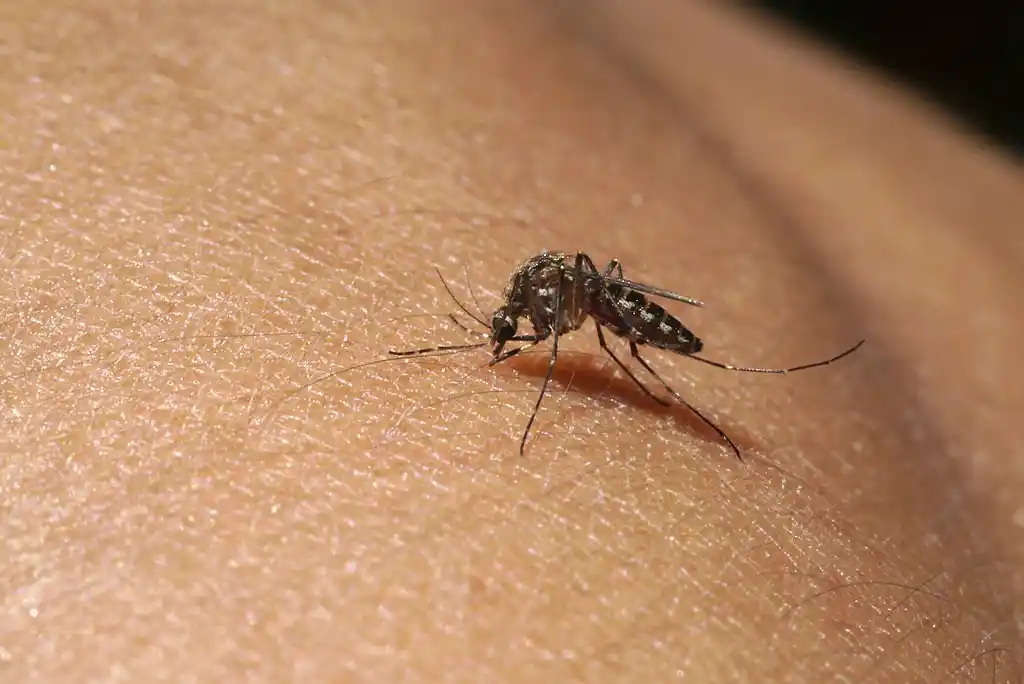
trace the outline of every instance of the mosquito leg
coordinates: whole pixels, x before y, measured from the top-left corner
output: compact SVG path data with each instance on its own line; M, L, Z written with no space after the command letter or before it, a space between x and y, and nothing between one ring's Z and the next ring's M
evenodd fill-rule
M605 277L614 276L614 277L623 278L623 271L620 262L616 259L612 259L606 267L602 275Z
M453 345L439 346L414 350L402 351L388 350L388 354L394 356L414 356L427 354L435 352L462 350L477 348L484 346L486 342L462 345Z
M486 346L489 342L481 342L472 344L439 346L413 350L403 351L388 350L388 354L394 356L415 356L439 352L462 350L467 350ZM532 343L495 357L490 365L500 362L524 349L528 348L546 339L546 336L528 335L521 335L511 338L511 341ZM453 316L453 320L457 321Z
M631 340L630 345L631 355L656 379L670 392L674 398L694 414L702 421L716 432L730 447L740 461L744 460L743 459L739 449L736 445L723 430L684 399L663 379L654 370L639 354L639 350L635 341Z
M571 308L574 309L582 305L585 300L585 287L583 275L583 268L585 263L590 265L591 271L597 272L593 267L591 259L585 254L581 252L576 254L575 262L572 276L573 288L573 304Z
M581 252L576 254L577 262L581 263L581 267L584 266L588 269L589 273L596 275L600 275L600 273L597 269L592 259L588 254Z
M861 347L867 341L862 339L846 350L828 359L787 368L770 368L744 367L727 364L691 354L686 356L705 364L731 371L774 374L784 374L829 365L851 354Z
M623 278L623 273L621 265L618 259L612 259L608 264L603 272L600 273L601 279L601 287L603 294L609 298L613 307L618 311L618 307L614 302L607 287L607 283L602 280L605 278L612 277ZM596 266L588 255L584 256L592 272L598 273Z
M592 259L587 254L581 254L587 265L591 273L599 276L598 280L601 293L608 298L609 302L614 309L618 310L617 304L615 304L607 287L607 283L602 279L612 276L613 273L618 272L618 277L622 278L622 269L618 259L612 259L606 267L604 272L599 272Z
M617 357L606 343L600 324L594 323L600 346L613 360L622 370L646 395L656 402L664 406L670 405L669 402L653 394L647 386L635 376L633 372Z
M525 456L525 445L530 431L538 412L554 370L557 359L559 332L558 320L552 330L553 338L547 373L542 384L535 406L524 431L520 446L520 455ZM562 312L562 300L564 277L560 277L555 296L554 312Z
M656 402L664 406L668 406L669 402L653 394L647 386L637 378L633 372L615 355L607 344L604 337L601 324L595 318L595 326L600 346L635 384L649 397ZM602 277L609 277L617 272L618 277L622 278L622 269L620 263L617 259L612 259L602 273ZM596 266L588 255L583 255L592 271L597 272ZM605 294L609 294L602 283Z

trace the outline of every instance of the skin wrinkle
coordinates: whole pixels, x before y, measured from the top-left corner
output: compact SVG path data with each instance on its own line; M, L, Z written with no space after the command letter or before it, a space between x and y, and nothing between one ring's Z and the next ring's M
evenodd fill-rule
M22 524L38 509L62 513L49 524L50 548L89 549L96 559L62 559L50 580L72 602L43 594L42 620L19 623L19 634L46 635L59 657L34 663L37 670L102 678L105 656L132 674L182 664L208 681L246 672L269 681L345 670L392 681L412 668L423 680L441 681L461 662L467 677L517 671L525 675L641 676L641 664L686 666L692 676L726 672L763 682L754 665L775 663L775 679L821 675L824 660L792 665L805 651L800 639L841 619L871 625L856 605L888 605L868 591L833 591L833 605L809 604L802 619L785 625L759 592L754 559L735 550L750 547L785 516L804 525L777 535L791 551L788 567L818 566L818 577L786 587L791 598L853 582L907 580L916 562L893 568L891 554L862 543L865 530L847 519L858 497L835 503L836 489L827 482L809 504L801 490L761 491L763 461L748 471L636 403L614 413L595 396L577 395L547 405L547 426L533 458L506 457L528 411L535 382L529 367L472 378L473 386L514 393L499 414L441 402L442 411L381 442L394 414L447 393L454 381L444 368L475 368L468 358L418 368L387 364L362 377L330 384L294 403L287 422L262 439L249 439L248 425L272 398L317 372L376 355L415 331L369 323L444 300L424 286L446 248L486 263L486 280L506 265L487 253L508 246L454 222L456 238L442 244L445 216L419 224L404 215L326 242L318 261L304 258L329 231L305 224L301 201L236 223L230 208L179 198L181 214L214 215L221 231L190 253L188 239L160 248L181 260L161 277L194 263L213 267L151 331L116 322L145 351L147 336L166 337L229 322L293 332L326 322L335 334L263 338L257 344L199 345L184 360L178 347L125 359L107 376L85 366L50 383L53 418L41 436L76 427L77 476L69 483L54 460L38 482L54 494L47 506L25 508ZM114 298L125 279L78 281L93 308L146 305L147 293L133 284ZM693 373L704 381L693 399L709 406L730 406L735 379ZM706 609L706 630L687 612L644 616L667 591L679 604ZM843 577L827 555L859 560L866 548L890 566L860 560L862 579ZM96 243L64 257L120 257L129 264L130 245ZM638 453L637 439L656 427L671 433L673 448ZM378 231L385 253L329 251ZM610 371L581 364L565 380L603 386ZM20 450L41 460L62 454L46 449L25 423ZM669 653L644 648L634 624L671 642ZM753 399L734 421L764 435ZM422 429L443 421L459 434L423 443ZM269 183L255 174L241 181L258 189L241 198L244 214ZM96 392L100 404L85 414L72 401L83 388ZM33 344L60 346L70 318ZM595 437L607 443L610 452L575 458ZM253 249L270 257L259 263L244 259L245 240L262 240ZM613 478L635 475L650 486L622 490ZM353 412L352 389L381 415ZM804 443L802 432L772 435L771 444ZM668 515L659 502L672 495L690 504ZM771 384L769 392L813 393L814 381L792 390ZM15 668L23 667L28 647L13 642ZM166 411L136 422L132 413L149 407ZM486 656L470 658L463 643L468 637ZM343 269L358 262L356 274L329 273L332 262ZM565 229L547 228L548 237L583 236ZM426 259L411 247L417 240L432 245ZM99 316L92 326L109 331L116 321ZM208 315L212 306L233 302L218 319ZM632 493L633 497L592 494L597 488ZM350 560L359 585L341 579ZM900 655L912 659L921 643L914 640ZM94 634L93 642L67 635L75 629ZM325 265L300 273L295 262ZM136 521L128 505L146 502ZM774 634L775 651L757 641ZM308 188L278 189L303 198ZM100 335L92 345L121 345ZM73 293L54 278L52 291ZM720 510L723 498L740 513ZM458 240L479 240L465 251ZM483 430L490 417L498 434ZM84 597L106 609L88 609Z

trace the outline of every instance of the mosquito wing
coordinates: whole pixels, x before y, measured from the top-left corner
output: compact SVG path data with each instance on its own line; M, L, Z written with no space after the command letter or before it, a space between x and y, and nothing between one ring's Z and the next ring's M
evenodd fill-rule
M604 282L616 284L626 288L646 294L660 297L685 303L693 306L700 307L704 307L704 302L674 292L629 280L625 279L608 276L599 276Z

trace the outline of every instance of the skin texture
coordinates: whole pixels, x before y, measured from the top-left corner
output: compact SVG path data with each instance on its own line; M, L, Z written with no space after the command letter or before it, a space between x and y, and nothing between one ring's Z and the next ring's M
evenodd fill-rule
M10 4L0 15L2 130L0 153L0 319L3 323L0 453L0 672L4 681L244 681L1017 682L1022 676L1024 457L1014 419L1024 408L1020 168L911 97L757 17L672 2L598 3L582 18L566 3L418 2L137 4L120 2ZM476 341L442 316L455 309L432 269L437 265L472 309L465 274L488 315L514 265L544 248L587 251L600 263L619 257L628 276L708 301L705 310L670 305L705 341L709 359L782 366L828 356L862 336L870 343L838 365L787 377L731 374L651 350L645 357L682 395L718 421L746 454L741 464L683 408L657 408L600 354L591 326L564 338L554 383L522 459L516 449L548 360L544 351L486 370L486 350L446 358L377 362L389 350Z

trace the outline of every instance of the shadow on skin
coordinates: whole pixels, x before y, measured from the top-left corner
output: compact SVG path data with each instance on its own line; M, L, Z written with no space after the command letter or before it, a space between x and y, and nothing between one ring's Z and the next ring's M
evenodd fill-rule
M547 389L548 396L570 388L598 398L607 397L660 416L669 416L678 428L709 443L728 448L727 443L686 406L681 405L653 378L642 368L627 361L628 351L623 355L616 349L616 354L655 395L669 402L668 406L660 404L650 398L604 354L565 350L560 348L551 381ZM542 381L547 372L550 355L549 348L528 352L497 365L495 369L532 376ZM694 407L726 432L743 454L744 459L749 460L749 452L763 446L743 430L721 422L712 416L708 410L695 403ZM552 397L546 396L542 409ZM541 388L538 381L537 392Z

